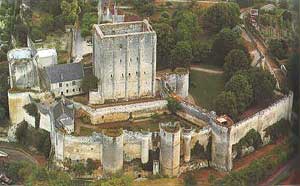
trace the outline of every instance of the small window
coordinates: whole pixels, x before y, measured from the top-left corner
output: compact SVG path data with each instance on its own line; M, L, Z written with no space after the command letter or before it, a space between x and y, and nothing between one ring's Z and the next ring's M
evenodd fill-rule
M68 87L68 83L66 83L67 88Z
M62 83L59 83L59 87L62 87Z
M145 74L146 74L145 70L144 73Z
M80 91L81 91L81 88L77 89Z
M130 76L131 76L131 73L127 74Z
M120 59L120 64L122 61L122 59Z
M123 79L124 75L122 72L122 77Z
M123 47L123 45L121 44L119 46L121 50Z
M132 58L130 58L130 62L132 62Z
M136 58L138 62L139 58L139 57Z
M111 75L111 79L113 77L112 73Z
M61 92L61 95L63 95L63 92Z
M75 92L75 89L73 89L73 92Z
M138 76L138 72L136 70L136 76Z
M68 93L69 92L67 88L66 93Z
M75 85L75 81L72 81L72 85L74 86Z

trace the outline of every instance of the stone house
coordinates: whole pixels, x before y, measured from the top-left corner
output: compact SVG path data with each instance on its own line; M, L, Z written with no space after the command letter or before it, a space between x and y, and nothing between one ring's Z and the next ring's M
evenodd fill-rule
M78 63L73 63L69 64L65 64L57 65L46 67L43 71L43 78L46 89L54 93L55 97L58 97L63 95L68 96L72 96L77 95L83 93L81 86L81 85L84 75L83 65Z

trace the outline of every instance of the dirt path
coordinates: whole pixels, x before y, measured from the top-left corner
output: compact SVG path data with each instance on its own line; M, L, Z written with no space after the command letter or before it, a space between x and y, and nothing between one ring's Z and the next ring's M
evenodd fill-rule
M223 74L224 72L225 71L217 70L210 69L194 66L193 66L189 69L197 71L205 72L213 74Z
M0 145L0 150L8 154L8 157L9 161L16 161L14 162L21 161L28 161L35 164L39 164L38 162L33 156L26 152L20 149L8 147L5 147Z
M297 160L296 156L295 158L290 160L283 166L278 169L279 170L274 171L274 172L266 181L259 185L262 186L266 186L275 184L277 183L274 183L279 176L284 173L291 169L294 164L295 164Z

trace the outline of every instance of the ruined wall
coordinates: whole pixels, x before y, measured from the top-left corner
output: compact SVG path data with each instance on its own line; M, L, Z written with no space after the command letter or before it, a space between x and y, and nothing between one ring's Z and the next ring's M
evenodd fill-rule
M152 133L148 132L142 133L140 132L124 131L124 160L127 161L131 161L134 159L141 159L141 162L145 164L146 163L148 162L149 158L149 150L151 149L152 139Z
M23 106L30 103L30 100L29 95L34 98L38 98L39 97L38 93L30 92L19 92L9 91L8 94L8 100L9 110L10 120L13 125L22 122L25 118L26 115L28 120L30 123L31 119L31 118L27 116L28 115L24 109L23 110Z
M212 165L217 168L228 171L232 169L232 145L238 143L240 139L244 137L252 128L261 134L263 141L266 136L264 130L268 127L274 124L280 120L285 119L290 120L291 118L293 99L293 93L291 92L287 96L277 101L265 109L248 118L245 119L235 124L228 128L217 124L212 121L210 122L212 129Z
M161 113L167 112L167 101L165 100L155 100L157 101L152 101L140 103L124 105L120 105L108 107L99 108L95 109L82 105L82 109L86 111L89 114L91 121L92 124L99 124L107 122L125 121L129 119L130 115L134 118L144 117L148 117L156 113L159 114L163 114Z
M290 120L292 111L293 95L291 92L289 95L274 103L272 105L265 109L248 118L245 119L235 124L231 127L230 137L232 145L238 143L240 139L244 137L251 129L253 129L260 133L260 134L263 138L265 135L265 129L270 126L282 119Z
M100 160L101 162L102 152L102 146L100 141L94 140L96 139L92 136L85 137L79 136L66 135L59 131L56 131L55 141L51 142L53 146L53 142L55 143L55 155L56 159L61 161L67 159L65 158L69 158L72 160L85 160L89 158L93 159L94 160Z
M135 25L144 25L142 24L120 24L114 25L106 24L100 27L104 34L111 34L113 35L105 35L105 37L100 37L97 32L94 35L94 46L93 51L94 73L100 81L98 90L100 94L100 99L103 104L105 100L130 99L134 99L142 97L150 97L155 96L156 57L156 36L155 32L137 32L141 28L135 29ZM112 33L108 30L115 30Z
M164 84L168 87L175 93L183 98L184 98L188 97L189 83L189 72L187 71L184 73L176 73L176 72L168 74L162 75L164 76L163 81Z

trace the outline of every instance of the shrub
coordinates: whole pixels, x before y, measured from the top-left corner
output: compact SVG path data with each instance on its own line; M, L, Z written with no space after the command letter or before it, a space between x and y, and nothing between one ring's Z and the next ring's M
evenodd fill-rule
M168 109L172 112L170 113L175 113L179 110L181 109L181 105L173 98L168 98L167 100L168 102L167 107L168 105Z
M261 137L259 133L253 129L252 129L242 138L241 138L237 144L233 145L233 150L234 148L237 152L237 158L240 158L242 154L241 155L243 146L244 147L248 147L253 146L255 150L262 146L263 143Z
M280 137L285 136L287 135L290 129L290 125L288 121L283 119L265 129L265 134L266 136L270 136L271 141L273 141L273 142L280 138Z
M184 186L196 186L197 185L197 181L193 174L189 173L184 177Z

